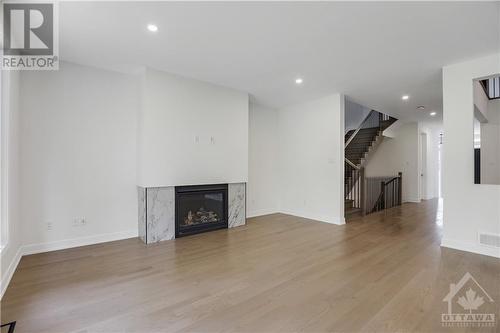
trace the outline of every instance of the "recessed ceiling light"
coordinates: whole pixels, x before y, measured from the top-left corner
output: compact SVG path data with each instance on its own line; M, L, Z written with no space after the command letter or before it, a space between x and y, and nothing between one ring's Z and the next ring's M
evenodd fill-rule
M299 85L303 83L303 79L301 78L297 78L295 81L295 83Z
M402 98L402 100L408 100L409 99L409 95L403 95Z
M434 112L431 112L430 115L432 116L434 116L438 113Z
M158 27L156 25L152 24L148 24L147 27L148 30L152 32L156 32L158 31Z
M425 108L425 106L418 106L417 109L420 110L424 110Z

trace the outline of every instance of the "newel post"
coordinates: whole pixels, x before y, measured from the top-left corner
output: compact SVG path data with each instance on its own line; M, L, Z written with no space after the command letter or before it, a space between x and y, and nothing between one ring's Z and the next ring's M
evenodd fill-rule
M402 203L402 172L399 172L398 175L398 205L401 205Z
M362 215L366 215L366 186L365 175L365 171L364 167L361 167L359 171L360 172L360 176L359 180L360 184L360 199L361 211Z
M381 209L385 209L385 181L381 181L381 198L380 207Z

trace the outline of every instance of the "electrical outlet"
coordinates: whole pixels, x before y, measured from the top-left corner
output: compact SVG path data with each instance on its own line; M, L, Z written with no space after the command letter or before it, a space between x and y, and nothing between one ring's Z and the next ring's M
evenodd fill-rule
M87 223L86 222L85 218L81 217L83 218L75 218L73 221L73 226L77 227L79 226L83 226Z

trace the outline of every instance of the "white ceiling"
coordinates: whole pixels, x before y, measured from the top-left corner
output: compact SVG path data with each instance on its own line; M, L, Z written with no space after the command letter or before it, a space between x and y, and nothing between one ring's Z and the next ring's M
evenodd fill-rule
M440 120L442 105L441 68L445 65L498 52L499 46L499 2L470 3L460 2L433 3L429 2L412 3L408 2L293 3L233 2L218 3L110 2L61 2L60 7L60 55L63 60L110 69L132 71L140 66L147 66L249 92L255 102L273 107L281 107L338 92L344 93L356 102L403 119L412 120L429 119L429 110L436 110ZM156 33L147 32L147 23L155 23L160 30ZM299 76L304 78L303 86L295 86L294 79ZM411 96L408 102L400 101L403 93ZM416 111L418 105L426 106L426 112Z

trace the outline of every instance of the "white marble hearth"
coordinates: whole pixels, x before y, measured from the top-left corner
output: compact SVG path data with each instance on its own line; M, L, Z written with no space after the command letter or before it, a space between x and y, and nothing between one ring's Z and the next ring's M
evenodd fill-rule
M138 226L139 236L141 240L148 244L166 240L171 240L175 238L175 187L138 187L138 202L139 206L138 211ZM228 227L231 228L245 225L246 221L246 209L245 205L246 197L246 183L230 183L228 186Z

